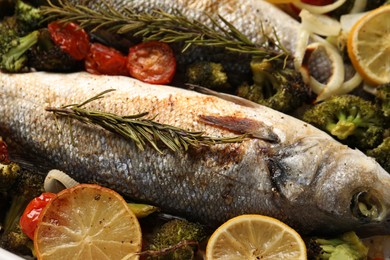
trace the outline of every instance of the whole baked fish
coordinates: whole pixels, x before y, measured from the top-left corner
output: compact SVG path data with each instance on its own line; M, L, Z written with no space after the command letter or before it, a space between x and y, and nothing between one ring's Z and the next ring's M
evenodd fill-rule
M111 76L98 76L85 73L55 74L38 72L22 74L0 74L0 134L9 142L10 150L22 150L32 156L43 157L51 166L66 172L80 182L96 182L114 189L129 198L159 206L165 211L215 226L231 217L245 213L259 213L279 218L304 233L341 231L367 227L373 232L377 226L383 232L390 232L388 225L390 204L390 176L379 164L359 151L351 149L335 141L325 133L301 121L266 107L230 96L231 101L213 96L167 86L149 85L131 78ZM141 152L134 143L96 126L84 124L61 117L57 117L45 108L80 103L108 89L117 89L86 105L87 109L114 113L121 115L131 115L146 112L156 121L193 131L203 131L207 136L224 137L234 136L240 133L247 133L255 137L246 139L240 143L219 144L210 146L190 147L187 152L175 153L167 149L162 154L148 146Z

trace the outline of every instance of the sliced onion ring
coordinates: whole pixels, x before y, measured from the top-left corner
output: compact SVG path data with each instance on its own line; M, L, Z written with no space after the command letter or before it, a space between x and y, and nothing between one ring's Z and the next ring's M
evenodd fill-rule
M59 170L54 169L54 170L49 171L49 172L44 181L44 188L46 192L50 192L57 193L62 190L66 188L70 188L80 183L78 183L78 182L65 173Z
M319 82L314 78L310 77L309 85L310 85L314 93L318 94L316 101L317 102L327 99L335 93L339 87L341 87L345 79L345 70L343 61L341 56L336 48L332 45L323 39L317 36L312 36L318 41L308 45L308 48L316 48L323 47L332 63L333 72L327 83L323 84Z
M320 6L313 5L309 4L303 3L300 1L295 2L294 5L300 9L302 10L305 9L312 13L318 14L322 14L330 12L336 9L342 5L347 1L345 0L337 0L333 3L328 5Z
M304 9L300 12L299 16L300 16L302 21L301 23L304 29L305 29L313 33L324 36L336 36L340 33L341 29L341 25L340 24L337 20L325 15L319 14L314 14Z

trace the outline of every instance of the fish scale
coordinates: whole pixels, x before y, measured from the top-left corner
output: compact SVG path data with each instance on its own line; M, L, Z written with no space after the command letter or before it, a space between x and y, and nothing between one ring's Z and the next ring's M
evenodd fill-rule
M373 226L380 227L382 232L390 233L387 222L390 205L390 176L379 164L359 151L351 149L339 143L323 132L299 120L266 107L232 96L229 101L213 96L173 87L147 84L128 77L91 75L83 72L68 74L35 72L22 74L0 74L0 134L8 142L10 151L21 151L20 146L29 156L18 155L26 161L32 157L43 158L47 166L65 171L79 182L98 183L113 189L130 199L158 206L164 211L215 226L234 216L245 213L257 213L275 217L289 224L302 233L339 232L354 229L365 229L374 230ZM82 102L108 89L117 89L85 106L89 109L127 115L149 112L149 116L161 123L172 125L192 131L203 131L206 135L221 137L234 136L240 133L250 133L257 138L247 138L243 142L196 147L190 147L188 151L175 153L163 148L162 154L147 145L143 152L133 143L103 129L58 117L45 110L48 106L55 107ZM378 215L362 217L354 200L378 209ZM269 139L270 135L278 138Z

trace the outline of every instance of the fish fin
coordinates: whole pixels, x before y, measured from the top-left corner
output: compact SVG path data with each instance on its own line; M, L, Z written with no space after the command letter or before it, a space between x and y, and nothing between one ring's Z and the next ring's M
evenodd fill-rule
M255 108L260 106L260 105L254 102L247 99L241 98L243 97L236 96L229 94L215 91L198 85L190 84L186 84L187 88L194 91L204 94L208 95L215 96L224 100L243 106L251 108Z
M50 170L54 168L49 164L48 160L39 156L34 156L34 157L23 154L23 155L10 152L10 161L17 163L21 168L38 174L46 176L49 170Z
M199 117L202 122L212 125L238 133L243 134L247 134L254 138L256 138L274 143L280 142L279 137L273 131L272 127L266 125L262 122L256 120L245 118L241 118L230 116L216 116L200 115Z

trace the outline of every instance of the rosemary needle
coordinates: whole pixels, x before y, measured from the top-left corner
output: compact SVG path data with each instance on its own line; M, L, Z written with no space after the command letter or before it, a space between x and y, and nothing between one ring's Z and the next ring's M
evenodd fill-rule
M125 9L120 11L116 10L106 2L103 1L104 8L96 8L96 10L83 5L74 5L60 0L57 6L49 1L49 6L42 6L42 11L48 20L57 19L67 22L77 22L81 26L92 30L104 29L119 34L129 34L135 37L140 37L145 41L156 40L168 43L183 43L183 47L182 51L186 51L191 45L220 47L228 51L250 54L258 58L269 59L286 59L288 53L279 43L274 41L267 37L265 43L259 46L253 43L234 26L221 16L218 16L216 20L208 15L212 26L208 26L196 20L190 19L177 10L172 13L168 13L159 9L155 9L149 12L135 12L129 9ZM279 49L278 52L267 47L270 41Z
M46 110L60 116L65 116L86 124L97 125L109 131L117 134L128 140L132 140L140 150L144 150L146 144L150 144L158 152L163 153L161 145L175 152L180 152L187 151L190 146L199 147L197 146L242 142L248 135L240 135L232 137L213 137L205 135L201 132L195 132L189 131L173 126L159 123L151 119L146 118L147 112L135 115L121 116L111 113L98 111L94 111L83 108L86 104L101 98L107 93L114 90L110 89L99 94L79 104L67 105L59 108L51 107L47 107Z

